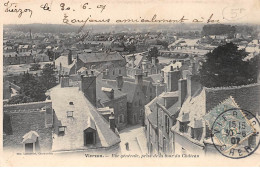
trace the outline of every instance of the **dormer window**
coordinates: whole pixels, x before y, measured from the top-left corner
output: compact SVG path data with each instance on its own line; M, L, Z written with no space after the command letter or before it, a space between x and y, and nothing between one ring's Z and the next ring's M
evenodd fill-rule
M73 102L69 102L69 105L74 105L74 103Z
M58 135L61 136L65 135L65 126L59 126L58 131Z
M190 122L180 122L180 126L179 131L183 133L186 133L188 130L188 123Z
M73 117L73 111L67 111L67 117Z

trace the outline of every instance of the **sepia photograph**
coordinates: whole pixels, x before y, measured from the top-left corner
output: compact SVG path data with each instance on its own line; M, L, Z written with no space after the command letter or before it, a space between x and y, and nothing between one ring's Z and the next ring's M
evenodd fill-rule
M1 49L2 61L1 80L2 84L1 143L0 166L16 167L22 166L153 166L260 166L260 19L260 0L254 0L185 0L133 0L97 0L77 0L73 1L65 0L4 0L1 7L2 24Z

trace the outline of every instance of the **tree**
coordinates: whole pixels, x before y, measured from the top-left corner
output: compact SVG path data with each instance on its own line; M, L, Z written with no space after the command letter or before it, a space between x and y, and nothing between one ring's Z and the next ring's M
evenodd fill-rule
M32 74L29 74L28 72L23 75L21 80L19 84L19 85L21 88L21 95L26 96L27 97L22 100L26 100L26 102L32 102L44 101L46 98L45 94L46 90L46 89L42 84L42 83L37 80ZM22 96L19 98L21 99ZM30 98L27 98L28 97Z
M158 47L154 47L152 48L148 51L148 55L147 59L150 61L152 61L152 57L155 57L156 58L156 62L158 62L158 58L157 58L159 54L159 52L157 48Z
M36 63L33 64L32 63L30 69L29 67L30 71L36 71L40 69L40 64Z
M128 45L125 47L125 50L129 52L130 53L132 53L136 51L136 47L133 43Z
M33 102L33 98L32 100L30 97L26 96L23 94L18 94L20 95L16 95L12 97L8 100L8 104L13 104L24 103Z
M258 68L257 67L256 58L247 61L243 59L248 55L243 48L243 50L238 50L238 48L235 44L231 43L227 43L227 44L220 46L216 48L211 52L206 54L207 59L206 62L203 62L199 73L200 79L201 84L207 87L223 87L232 86L245 85L256 82L256 76Z
M47 90L57 85L56 80L54 68L55 68L53 64L45 64L42 70L42 74L40 78L40 80L42 84Z

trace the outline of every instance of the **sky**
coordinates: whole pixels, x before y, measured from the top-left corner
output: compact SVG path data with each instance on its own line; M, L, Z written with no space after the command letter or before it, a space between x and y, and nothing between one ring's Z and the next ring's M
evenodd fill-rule
M118 20L132 19L137 20L139 24L141 19L151 20L156 14L156 19L163 19L168 20L170 19L178 21L184 16L186 20L185 23L190 23L197 19L205 23L213 13L212 19L212 23L216 22L221 23L260 23L260 0L186 0L182 1L178 0L131 0L133 1L125 0L99 0L72 0L3 0L4 2L1 7L2 8L3 24L20 24L37 23L60 24L64 23L64 18L66 23L75 24L83 23L78 21L89 19L103 20L107 21L109 18L109 22L103 22L104 23L116 24ZM50 9L43 9L46 2ZM65 3L64 10L62 10L61 3ZM15 10L20 12L9 12ZM68 16L65 18L64 15Z

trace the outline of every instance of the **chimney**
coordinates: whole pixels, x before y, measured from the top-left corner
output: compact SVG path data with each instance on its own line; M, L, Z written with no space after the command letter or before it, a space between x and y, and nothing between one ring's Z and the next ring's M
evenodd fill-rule
M113 113L111 113L111 115L109 117L109 122L110 128L114 133L115 131L116 126L115 123L115 117Z
M190 72L194 75L196 74L196 69L195 62L192 62L190 66L189 67Z
M173 70L173 65L172 67L171 65L170 70L168 73L167 87L167 91L170 92L177 91L178 89L178 81L181 77L181 71L179 70Z
M152 58L152 64L155 65L156 65L156 57L152 57L151 60Z
M60 79L61 88L69 87L69 75L62 75L61 74Z
M187 95L187 80L185 79L180 79L178 82L179 97L180 108L182 106L184 102Z
M111 88L102 87L101 89L110 99L114 99L114 90Z
M81 89L87 99L95 106L96 106L96 76L92 75L88 75L88 74L87 72L85 76L82 75L81 78Z
M121 89L123 86L123 82L124 84L123 80L123 76L117 76L116 79L117 84L117 88Z
M143 79L142 74L136 74L135 77L135 84L137 84L142 85L143 83Z
M131 64L133 69L135 65L134 60L135 62L135 56L133 55L131 59Z
M68 59L68 65L72 64L72 52L73 51L69 50Z
M200 88L201 90L201 85L197 76L191 75L187 75L187 97L192 96L196 93L195 92L199 90Z

